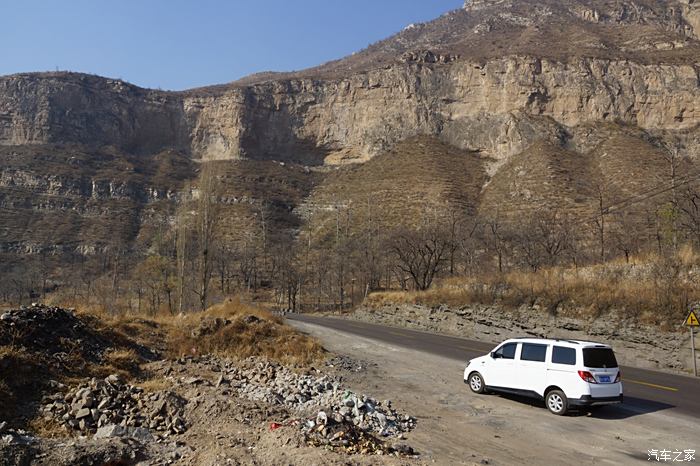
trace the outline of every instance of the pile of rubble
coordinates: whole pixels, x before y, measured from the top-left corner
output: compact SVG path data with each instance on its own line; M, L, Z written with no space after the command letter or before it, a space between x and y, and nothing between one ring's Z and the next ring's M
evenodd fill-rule
M349 423L364 431L386 437L397 436L414 428L416 422L414 418L399 413L392 408L390 401L381 402L363 395L357 395L341 389L339 381L327 375L316 376L307 374L298 374L286 367L275 363L249 360L240 367L233 366L224 371L219 378L217 385L228 384L237 389L240 395L254 401L264 401L273 405L283 405L303 415L316 414L307 423L309 428L315 427L317 418L331 419L334 423Z
M57 307L52 307L34 303L31 307L24 307L7 311L0 315L0 345L19 345L31 352L44 354L58 361L66 358L68 354L79 355L82 361L97 361L110 345L102 336L75 315L73 309L64 309Z
M414 453L408 446L391 444L416 426L415 418L395 411L390 401L378 401L370 397L353 393L342 388L339 378L323 374L315 369L301 373L279 364L254 358L236 362L212 356L200 357L188 357L156 363L152 368L160 372L174 384L172 389L189 399L192 403L170 391L147 393L140 388L126 383L118 376L112 375L104 379L90 379L66 392L63 386L56 384L57 393L44 398L44 415L59 422L69 430L82 435L94 435L95 439L117 437L134 439L146 444L158 433L163 436L184 434L188 428L186 414L197 407L202 400L214 397L239 397L253 403L273 406L283 419L292 419L286 425L300 430L307 444L355 454L410 455Z
M155 352L135 342L117 341L109 331L98 330L94 318L87 316L77 316L74 310L34 303L28 307L24 306L0 313L0 346L10 345L23 348L29 353L37 356L50 368L66 371L80 372L89 363L101 363L105 354L116 347L125 345L147 359L156 359Z
M326 360L325 363L326 367L337 370L341 371L356 372L361 372L367 369L371 365L377 365L366 361L359 361L355 360L343 355L337 355L333 357Z
M308 424L304 430L304 437L307 444L311 446L327 448L336 451L342 451L349 454L363 454L408 456L416 454L412 448L404 444L391 445L366 432L356 425L346 420L337 421L326 416L322 411L314 425Z
M44 408L46 415L56 419L71 430L87 433L98 431L99 436L147 436L146 432L135 429L147 429L169 434L183 434L187 429L183 413L186 400L170 392L163 392L148 394L138 387L127 384L118 375L111 375L103 380L93 378L88 382L80 385L64 395L60 393L46 397Z

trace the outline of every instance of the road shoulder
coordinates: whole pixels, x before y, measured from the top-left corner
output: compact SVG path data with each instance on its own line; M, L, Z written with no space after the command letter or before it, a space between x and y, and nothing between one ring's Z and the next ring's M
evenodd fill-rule
M433 460L440 464L514 464L539 464L555 460L559 464L604 463L614 464L629 463L635 459L646 462L650 449L697 449L698 443L694 434L697 424L692 420L662 412L620 415L615 407L600 408L593 416L579 415L560 418L550 415L541 405L493 395L481 396L472 394L462 382L463 363L450 359L348 334L311 324L294 321L292 325L321 339L330 351L373 362L366 370L348 376L347 384L359 391L370 391L379 397L391 399L405 410L415 413L419 420L417 429L409 435L409 441L428 461Z

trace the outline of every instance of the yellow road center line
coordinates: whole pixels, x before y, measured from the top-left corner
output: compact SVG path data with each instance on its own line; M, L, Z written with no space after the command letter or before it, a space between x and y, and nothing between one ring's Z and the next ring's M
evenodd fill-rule
M647 386L649 387L670 391L677 392L678 390L677 388L669 387L655 384L642 381L633 380L629 379L623 377L622 382L625 383L630 383Z

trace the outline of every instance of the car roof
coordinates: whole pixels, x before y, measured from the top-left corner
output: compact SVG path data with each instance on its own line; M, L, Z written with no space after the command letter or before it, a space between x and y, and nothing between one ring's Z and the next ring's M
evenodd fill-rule
M521 343L546 344L557 344L558 346L587 348L595 347L602 348L611 348L609 345L597 342L580 340L551 338L549 339L544 338L522 337L514 338L509 339L504 342Z

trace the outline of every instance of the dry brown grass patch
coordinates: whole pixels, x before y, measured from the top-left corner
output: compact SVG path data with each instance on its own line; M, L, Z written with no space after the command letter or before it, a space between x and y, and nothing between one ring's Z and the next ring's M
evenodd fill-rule
M39 416L29 421L28 426L31 432L38 436L46 438L64 438L70 435L64 426L60 424L58 420L52 417Z
M111 374L117 374L126 379L129 379L140 374L140 365L147 361L132 349L115 349L105 353L102 364L94 366L91 372L100 377L105 377Z
M165 378L159 376L155 378L150 378L146 380L137 383L136 385L141 388L146 392L151 393L169 389L172 387L172 382Z
M258 356L269 358L284 363L307 365L321 357L323 350L321 346L316 340L297 331L283 324L282 320L263 309L247 305L236 300L229 300L222 304L213 306L203 313L192 314L176 319L173 324L170 335L170 352L176 357L185 354L206 354L210 353L239 358Z
M516 309L522 306L539 306L554 315L593 319L613 313L639 323L675 328L686 313L689 304L700 300L700 287L694 278L694 269L700 262L700 256L692 248L684 247L671 257L659 257L649 254L632 258L629 264L624 261L616 260L608 263L577 269L555 267L536 271L515 271L504 274L495 274L472 277L459 277L443 280L427 291L399 291L371 293L365 301L367 307L377 309L394 305L413 304L433 307L441 305L456 307L475 304L500 306L506 309Z

